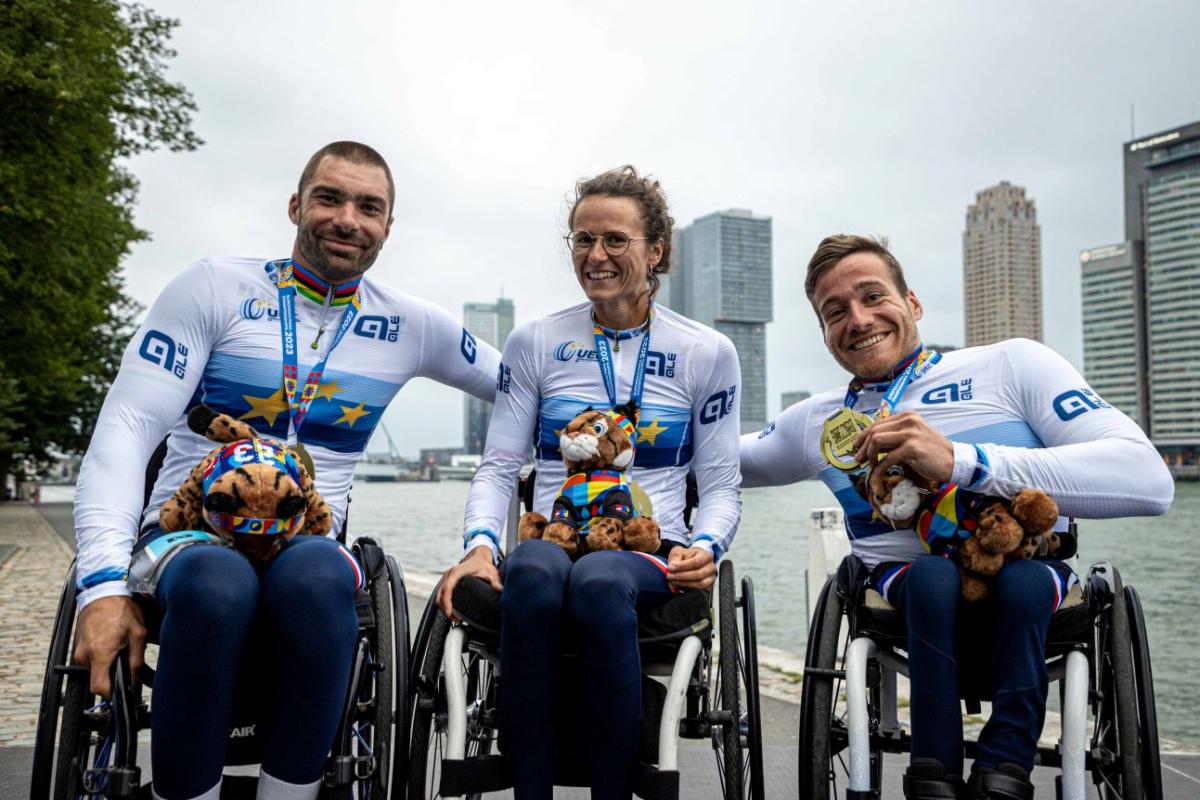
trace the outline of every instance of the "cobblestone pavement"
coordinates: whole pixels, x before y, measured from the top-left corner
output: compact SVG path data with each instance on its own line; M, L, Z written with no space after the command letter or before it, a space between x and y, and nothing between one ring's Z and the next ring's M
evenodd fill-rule
M10 545L15 548L0 565L0 746L32 744L49 641L62 582L73 553L32 505L17 503L0 503L0 545Z

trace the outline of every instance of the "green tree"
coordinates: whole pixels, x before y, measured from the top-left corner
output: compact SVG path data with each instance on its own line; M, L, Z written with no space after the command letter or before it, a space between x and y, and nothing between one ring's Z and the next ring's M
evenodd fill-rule
M203 143L190 131L195 104L185 88L166 79L170 35L177 23L143 7L110 0L3 0L0 4L0 284L5 308L0 318L0 478L10 472L16 459L45 460L51 451L78 452L86 448L103 397L114 375L138 307L124 294L119 265L133 243L149 237L132 223L138 184L123 164L131 155L154 149L191 150Z

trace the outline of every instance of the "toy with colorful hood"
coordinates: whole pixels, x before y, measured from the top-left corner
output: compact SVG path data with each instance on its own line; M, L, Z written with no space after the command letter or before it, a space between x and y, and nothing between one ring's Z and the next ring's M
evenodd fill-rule
M598 411L589 409L576 416L561 432L559 446L568 475L554 503L550 520L536 512L529 512L520 517L518 540L543 539L560 544L572 558L594 551L622 549L650 553L656 552L660 545L659 525L640 510L636 498L645 496L627 474L635 455L634 435L639 410L630 403L610 410Z
M283 543L298 534L327 535L332 527L332 512L316 489L308 470L294 451L276 442L259 437L252 426L200 404L190 411L187 425L194 432L220 444L193 469L188 478L160 509L159 526L166 532L201 529L214 531L253 561L264 562L276 555Z

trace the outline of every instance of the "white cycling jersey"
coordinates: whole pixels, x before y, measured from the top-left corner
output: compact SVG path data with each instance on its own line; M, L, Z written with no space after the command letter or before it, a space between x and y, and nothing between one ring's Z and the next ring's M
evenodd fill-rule
M716 558L731 545L740 515L738 440L740 370L735 349L727 337L666 308L656 307L651 327L632 478L648 493L663 539L710 549ZM537 464L534 509L548 516L567 473L558 448L560 432L572 418L589 407L604 409L610 404L597 360L590 304L584 303L522 325L512 332L505 347L495 408L490 424L483 462L471 484L466 512L464 544L467 551L485 545L497 552L508 504L519 472L532 442ZM641 331L611 332L618 404L628 401L641 343ZM695 472L700 498L690 536L683 519L686 473Z
M88 451L82 463L75 493L79 605L107 595L128 594L125 578L138 528L156 522L159 508L215 444L187 429L186 412L198 402L248 422L263 436L286 441L291 420L282 392L282 351L277 290L261 258L203 259L181 272L159 296L123 355L120 371L102 407ZM299 437L316 464L316 485L333 510L335 533L344 523L353 471L388 403L411 377L428 377L493 401L500 355L493 347L475 340L449 313L435 305L362 278L358 316L329 359ZM311 277L296 295L300 384L332 344L354 283L333 286ZM143 515L145 467L157 445L170 432L166 456Z
M1063 515L1084 518L1156 515L1168 511L1175 489L1167 468L1140 428L1127 415L1105 403L1066 360L1044 345L1025 339L1014 339L996 344L948 352L909 385L894 413L915 411L955 444L952 482L981 493L1011 498L1023 488L1036 487L1053 496ZM786 484L818 475L842 504L852 551L871 568L884 561L910 561L926 552L912 529L894 530L888 523L872 518L871 506L854 489L851 474L828 465L821 453L820 440L825 419L843 406L847 390L840 388L812 397L787 409L762 432L741 437L742 475L746 487ZM854 409L873 415L890 384L867 384ZM1065 529L1065 517L1057 528Z

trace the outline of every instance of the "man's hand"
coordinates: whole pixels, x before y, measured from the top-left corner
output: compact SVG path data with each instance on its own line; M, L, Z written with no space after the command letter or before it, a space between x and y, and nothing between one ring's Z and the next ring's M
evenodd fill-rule
M131 671L135 676L143 663L147 633L142 613L130 596L108 596L93 601L80 612L77 623L77 642L73 657L76 663L90 668L90 692L108 699L111 695L110 674L112 663L120 650L128 646Z
M687 548L680 546L670 550L668 554L669 583L682 588L690 588L707 589L713 585L717 572L716 564L711 551L697 547Z
M457 584L462 578L470 576L484 579L494 588L500 592L503 588L498 570L493 562L491 549L487 547L478 547L473 550L458 564L450 568L444 573L437 599L438 606L449 619L456 622L461 621L454 615L453 604L453 593Z
M953 443L929 425L922 416L912 411L905 411L875 423L858 435L855 441L856 452L855 457L861 464L874 465L880 453L887 454L877 468L885 468L900 463L906 464L923 477L943 483L949 482L953 474L954 454Z

